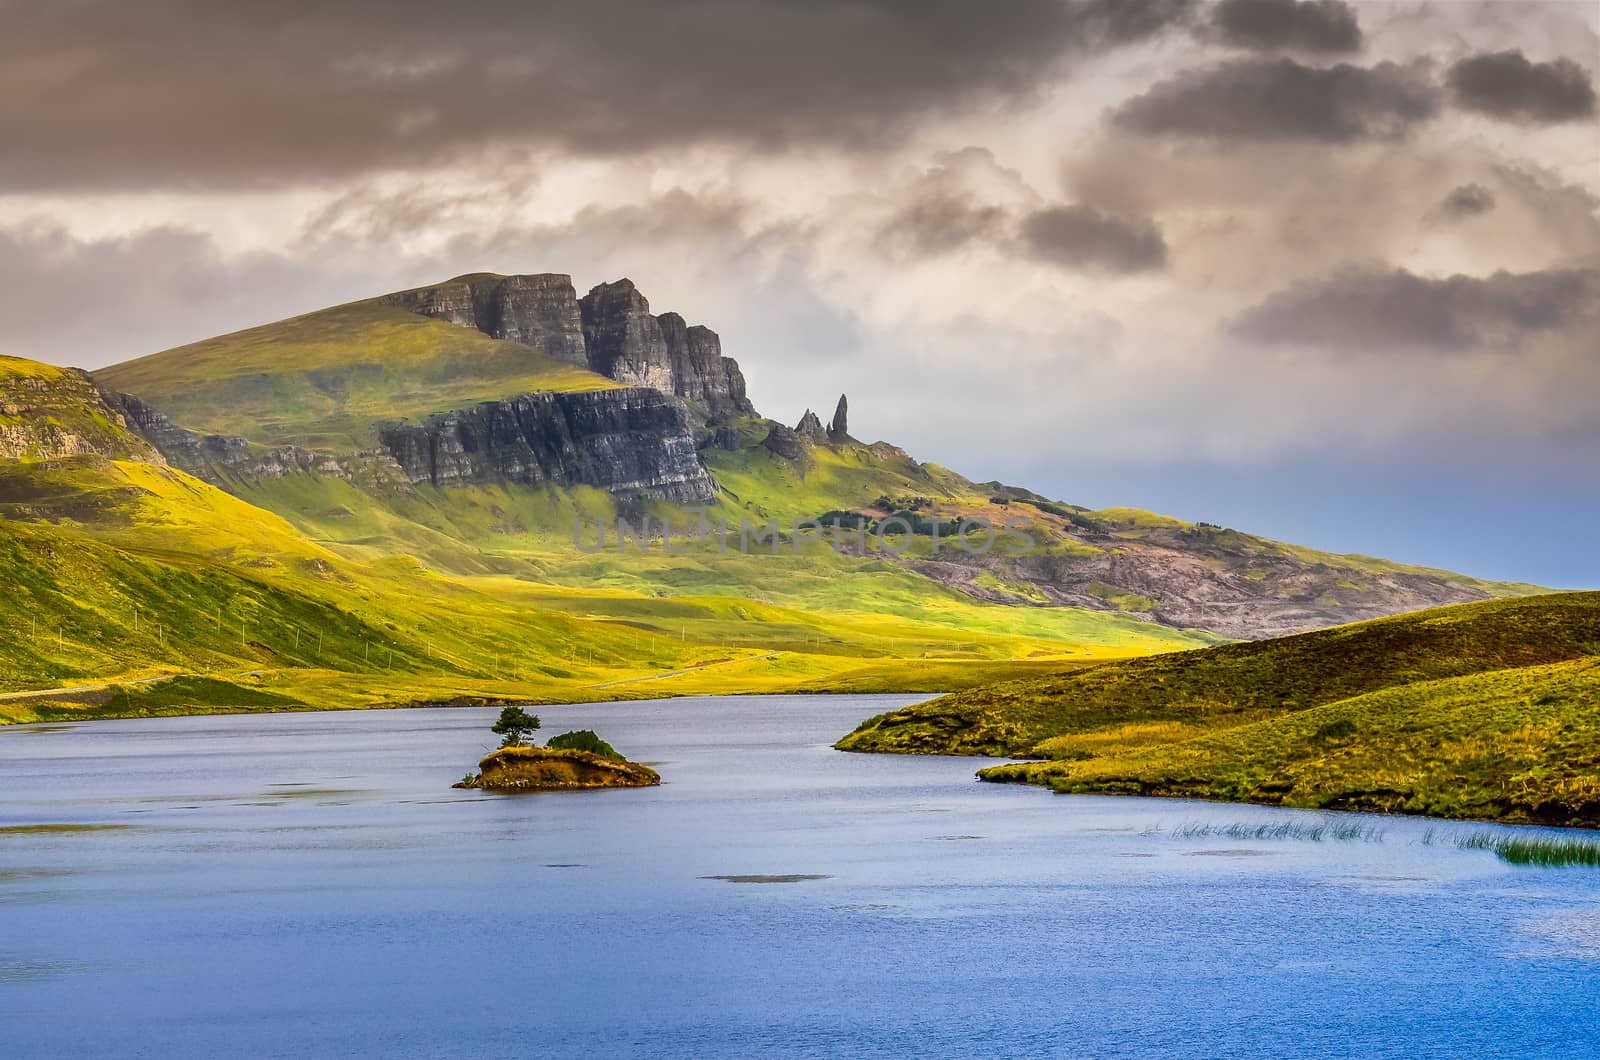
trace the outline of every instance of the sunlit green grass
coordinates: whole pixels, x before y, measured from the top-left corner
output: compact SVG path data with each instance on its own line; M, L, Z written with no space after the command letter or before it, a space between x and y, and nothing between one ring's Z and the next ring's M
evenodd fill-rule
M189 429L242 436L264 444L291 444L353 452L376 443L375 424L383 419L420 417L536 390L594 390L617 386L612 381L521 344L495 340L479 332L371 300L352 303L177 348L95 372L102 385L147 400Z

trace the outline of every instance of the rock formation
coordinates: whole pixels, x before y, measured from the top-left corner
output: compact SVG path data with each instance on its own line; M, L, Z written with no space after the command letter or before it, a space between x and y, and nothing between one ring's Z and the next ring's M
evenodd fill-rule
M19 359L0 357L0 459L36 461L78 456L98 456L160 465L165 461L153 447L129 431L122 415L107 403L87 373Z
M827 429L827 438L829 443L833 445L842 445L853 441L848 432L848 407L846 395L841 394L833 417Z
M596 286L579 302L590 369L626 385L650 387L670 394L675 392L673 365L658 321L650 312L649 303L630 280L624 279Z
M795 428L795 432L807 440L815 444L825 444L828 440L828 434L817 415L808 408Z
M459 278L433 287L421 288L389 296L386 300L414 312L478 330L491 337L530 345L562 361L586 368L590 365L576 293L569 275L560 274L535 274L502 277L488 274L478 274Z
M659 315L656 319L667 348L672 370L674 394L703 406L712 418L755 415L754 407L746 395L745 381L736 361L721 355L720 339L715 331L700 325L688 326L680 315L671 312Z
M676 312L653 316L648 301L628 278L598 285L580 300L567 274L505 275L473 274L437 285L388 295L385 301L410 311L480 331L493 338L518 342L631 386L647 386L692 402L710 419L755 415L738 362L722 355L719 336L707 327L687 324Z
M359 477L350 459L293 446L259 447L238 436L200 434L174 425L165 414L131 395L103 391L107 405L120 413L128 428L158 450L167 463L198 478L225 487L230 479L249 481L276 480L295 473L308 472L355 482ZM369 480L384 480L391 484L405 484L397 467L391 466L364 477Z
M779 423L773 422L769 432L763 443L767 449L788 460L799 463L809 461L812 442L802 434Z
M691 426L683 404L651 388L630 388L574 393L536 393L431 417L420 426L400 425L379 428L381 442L413 483L449 486L505 480L529 485L594 486L625 500L659 499L675 503L708 503L715 497L715 486L698 457Z

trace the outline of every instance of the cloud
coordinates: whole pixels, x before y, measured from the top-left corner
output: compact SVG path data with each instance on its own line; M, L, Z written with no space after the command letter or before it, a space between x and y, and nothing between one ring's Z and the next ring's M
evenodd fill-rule
M1082 204L1045 208L1032 213L1021 221L1019 233L1022 244L1033 258L1066 268L1129 273L1161 268L1167 261L1167 246L1157 226L1148 218L1116 216Z
M1339 53L1360 50L1362 34L1354 9L1340 0L1223 0L1212 11L1211 30L1220 41L1233 47L1260 50L1288 49L1316 53Z
M1438 217L1445 220L1458 220L1486 213L1494 209L1496 201L1493 191L1481 184L1471 183L1455 187L1448 193L1435 212Z
M1596 113L1596 93L1588 73L1574 61L1563 58L1548 62L1531 62L1519 49L1470 56L1453 64L1447 78L1457 106L1505 121L1533 124L1549 124L1581 120Z
M950 252L977 241L989 241L1001 233L1008 214L1003 208L979 202L975 195L965 192L935 192L920 196L900 209L880 231L879 238L890 254L902 256L938 255Z
M93 368L306 309L309 304L328 304L349 299L351 287L330 280L316 264L273 253L225 255L207 233L165 225L114 238L82 239L48 219L0 229L0 289L6 290L8 310L0 320L0 350L17 355ZM351 275L347 283L360 284L359 276Z
M0 108L0 140L8 152L0 189L272 186L388 169L426 167L486 152L513 166L538 146L603 155L712 142L776 149L815 143L877 148L926 118L990 103L1031 98L1065 63L1153 35L1186 17L1192 0L1018 0L994 7L957 0L690 0L666 5L615 0L547 0L538 4L461 0L446 10L423 0L218 5L201 0L77 0L69 5L0 0L0 97L28 104Z
M1379 354L1410 351L1442 353L1462 353L1485 350L1510 352L1540 334L1594 335L1600 324L1600 269L1558 269L1516 274L1501 271L1484 278L1456 275L1444 278L1421 277L1403 269L1384 270L1348 270L1323 281L1302 285L1273 295L1235 319L1230 329L1234 335L1261 343L1306 345L1330 350Z
M1434 117L1438 110L1437 91L1415 72L1386 61L1368 69L1344 63L1327 68L1306 66L1288 58L1239 60L1182 73L1127 101L1113 112L1112 121L1117 127L1143 134L1187 136L1223 140L1302 140L1335 143L1368 140L1399 140L1407 136L1413 127Z

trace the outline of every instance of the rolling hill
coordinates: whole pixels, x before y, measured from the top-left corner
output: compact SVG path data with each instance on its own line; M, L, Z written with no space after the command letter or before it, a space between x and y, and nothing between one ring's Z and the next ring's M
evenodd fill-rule
M1057 791L1166 795L1456 817L1600 825L1600 593L1574 593L1449 607L1284 638L1106 664L971 689L869 720L838 743L845 750L1041 757L1046 761L1009 764L980 771L985 780L1043 784Z

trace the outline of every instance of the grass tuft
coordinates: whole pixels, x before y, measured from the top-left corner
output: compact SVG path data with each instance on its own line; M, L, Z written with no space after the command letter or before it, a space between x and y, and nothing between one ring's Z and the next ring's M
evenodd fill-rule
M1480 850L1492 852L1504 863L1521 866L1550 867L1600 867L1600 840L1582 838L1536 837L1508 836L1485 832L1458 839L1457 846L1465 850Z

